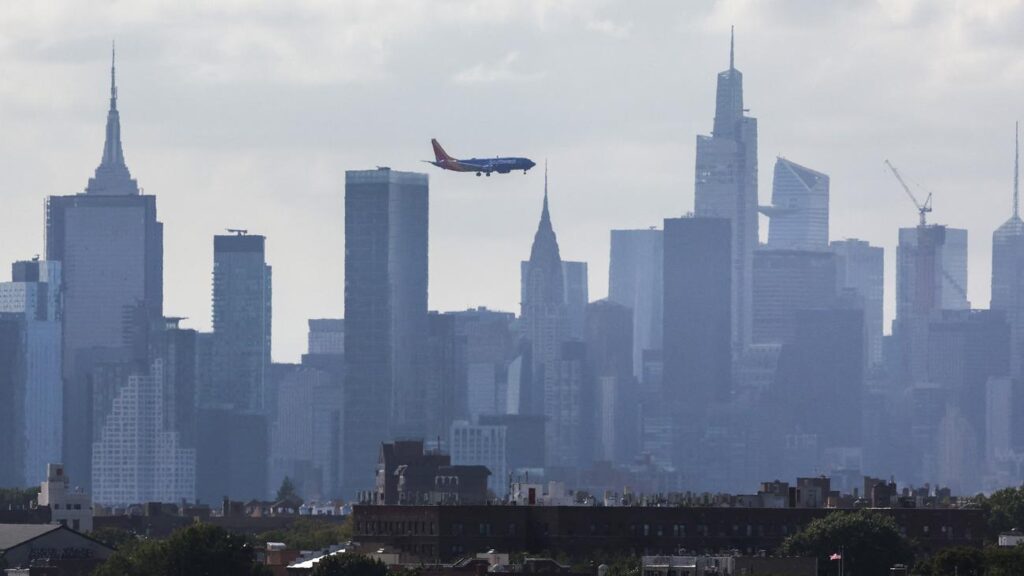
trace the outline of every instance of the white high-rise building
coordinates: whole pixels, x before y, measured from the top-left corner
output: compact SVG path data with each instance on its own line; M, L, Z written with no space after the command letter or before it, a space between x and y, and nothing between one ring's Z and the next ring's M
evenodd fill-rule
M492 472L488 478L488 489L498 496L504 495L508 487L508 470L506 436L507 428L502 425L484 425L474 424L464 420L452 422L450 444L451 464L456 465L484 465Z
M773 178L772 205L759 210L770 217L768 241L768 248L773 249L823 251L828 249L829 219L829 191L830 181L829 176L780 157L776 161Z
M165 425L164 413L172 409L165 405L166 372L164 358L157 358L152 363L148 374L132 372L126 374L116 369L100 373L99 378L107 383L104 387L112 396L107 410L97 411L98 420L92 448L93 494L96 503L109 506L120 506L149 502L176 502L195 499L195 448L185 447L179 432Z
M734 352L741 353L749 347L752 338L753 276L753 256L758 244L758 177L757 154L757 119L746 115L743 100L742 73L735 68L733 53L731 49L729 69L718 74L715 118L711 135L698 135L696 145L695 190L695 215L701 217L726 218L731 223L731 301L730 305L732 324L731 335Z

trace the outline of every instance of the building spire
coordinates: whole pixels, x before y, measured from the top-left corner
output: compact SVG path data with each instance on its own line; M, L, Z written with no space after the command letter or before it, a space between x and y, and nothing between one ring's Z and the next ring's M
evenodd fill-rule
M94 194L117 195L134 195L139 194L137 184L131 177L125 163L121 139L119 113L117 109L116 54L116 46L112 41L111 64L110 105L107 117L104 146L100 164L97 168L95 176L90 179L85 193Z
M549 209L548 200L548 166L546 158L545 160L545 168L544 191L543 203L542 216L542 221L546 220L550 221Z
M117 89L116 86L116 41L112 41L112 52L111 75L111 89L110 110L116 110Z
M734 26L731 26L730 37L730 50L729 69L734 71L734 51L735 53L734 46Z
M1014 176L1013 199L1013 212L1014 216L1019 218L1019 167L1020 161L1019 138L1019 120L1015 126L1015 155Z

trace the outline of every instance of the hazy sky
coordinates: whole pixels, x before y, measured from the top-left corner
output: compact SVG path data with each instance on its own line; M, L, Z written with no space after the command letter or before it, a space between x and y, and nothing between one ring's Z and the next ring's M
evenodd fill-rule
M887 311L892 309L896 228L916 224L915 210L881 162L888 157L910 178L935 194L933 221L970 229L970 299L977 308L988 306L992 230L1010 215L1014 123L1024 104L1024 2L1013 0L662 0L658 1L544 0L310 0L279 2L0 2L0 264L42 253L44 197L81 192L100 159L108 94L110 40L116 38L122 132L128 166L147 194L155 194L165 230L165 311L188 318L190 327L209 328L213 235L231 226L268 236L268 259L274 268L274 359L294 362L305 349L306 318L343 315L343 171L383 165L431 174L430 307L446 311L479 305L518 311L519 261L527 256L540 211L543 170L484 178L439 170L418 161L432 157L428 139L438 137L452 155L523 155L551 165L551 212L564 259L589 261L591 299L606 295L610 228L649 227L693 209L694 136L711 131L716 73L727 66L729 25L736 24L737 67L744 72L746 105L759 120L761 202L769 202L773 160L778 154L831 175L831 238L860 237L887 248Z

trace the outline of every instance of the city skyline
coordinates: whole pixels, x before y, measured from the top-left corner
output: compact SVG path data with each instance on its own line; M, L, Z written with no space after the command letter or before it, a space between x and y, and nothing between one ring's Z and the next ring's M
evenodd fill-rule
M277 31L261 13L247 16L265 36L232 36L202 58L194 50L208 29L202 27L173 51L167 37L143 38L155 15L140 11L123 23L43 43L35 39L43 29L61 33L67 15L13 13L5 26L24 25L0 51L0 62L18 90L0 92L0 122L20 136L0 143L5 202L0 260L11 262L44 253L42 200L81 191L101 146L109 38L118 37L122 138L131 175L160 200L160 220L165 223L165 312L189 317L186 327L209 330L210 236L238 226L267 237L267 261L275 264L275 361L295 360L305 349L307 318L342 316L343 171L387 164L398 170L418 170L431 136L445 137L460 148L506 153L518 150L551 160L551 199L563 252L589 264L591 301L606 295L610 229L646 228L693 206L693 135L709 131L714 101L710 77L726 67L728 24L737 24L737 67L744 70L747 105L761 122L759 203L769 203L772 155L786 156L832 176L832 241L854 236L886 248L886 332L893 314L896 228L913 226L913 208L880 162L888 156L915 181L936 192L933 221L971 232L969 294L973 307L988 307L992 232L1011 213L1013 88L1019 77L1008 55L999 52L999 22L1014 22L1013 12L974 13L943 8L813 8L800 17L784 2L773 11L730 2L687 8L664 5L664 23L614 4L524 7L522 15L501 9L492 23L475 13L460 17L463 23L503 29L494 46L467 61L447 55L434 71L411 73L411 82L427 90L415 99L394 80L405 75L417 43L429 39L438 54L473 43L473 32L437 41L440 16L428 14L423 25L393 18L380 24L392 33L377 43L379 70L334 71L352 63L348 59L329 66L324 54L351 54L351 47L303 43L287 25ZM482 305L505 311L518 311L518 262L525 259L543 186L538 173L485 181L432 171L430 309L457 310ZM780 39L789 26L817 18L822 33L844 38L835 20L851 13L879 26L879 33L847 58L828 45L812 57ZM892 93L857 104L844 92L868 63L853 61L896 41L906 42L874 82L893 86ZM607 57L603 72L571 53L544 60L558 33L569 33ZM492 106L496 94L507 113L483 120L473 132L456 117L460 107ZM576 89L586 80L602 92L574 102L572 89L557 97L549 84ZM383 107L397 110L378 132L359 116ZM962 115L939 112L957 103L984 110L967 126ZM276 46L263 64L247 63L238 52ZM615 51L649 56L637 70L626 70ZM951 26L964 32L952 45L927 55ZM535 48L523 50L511 31L526 30ZM323 276L315 285L303 281L301 271L314 266ZM810 68L813 73L783 91L773 88ZM467 283L458 270L477 265L481 273ZM866 127L853 125L858 114L880 119ZM302 70L284 65L315 53ZM439 112L435 100L450 92L453 100ZM962 81L986 76L984 84L965 89ZM758 18L771 18L771 31L758 30ZM409 30L411 40L397 40L393 30ZM361 27L376 17L356 11ZM558 79L559 65L573 71Z

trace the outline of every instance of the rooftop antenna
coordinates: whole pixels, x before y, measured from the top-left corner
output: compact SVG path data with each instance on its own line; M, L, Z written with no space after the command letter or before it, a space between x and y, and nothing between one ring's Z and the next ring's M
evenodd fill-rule
M729 66L730 70L734 70L734 25L732 25L730 33L730 55Z
M116 85L116 41L112 40L112 54L111 77L111 109L116 109L117 90Z
M1013 210L1014 216L1019 218L1019 162L1020 158L1019 147L1019 120L1015 126L1015 156L1014 177L1013 200Z
M225 230L229 233L234 234L237 236L243 236L248 234L248 230L244 229L233 229L229 228Z

